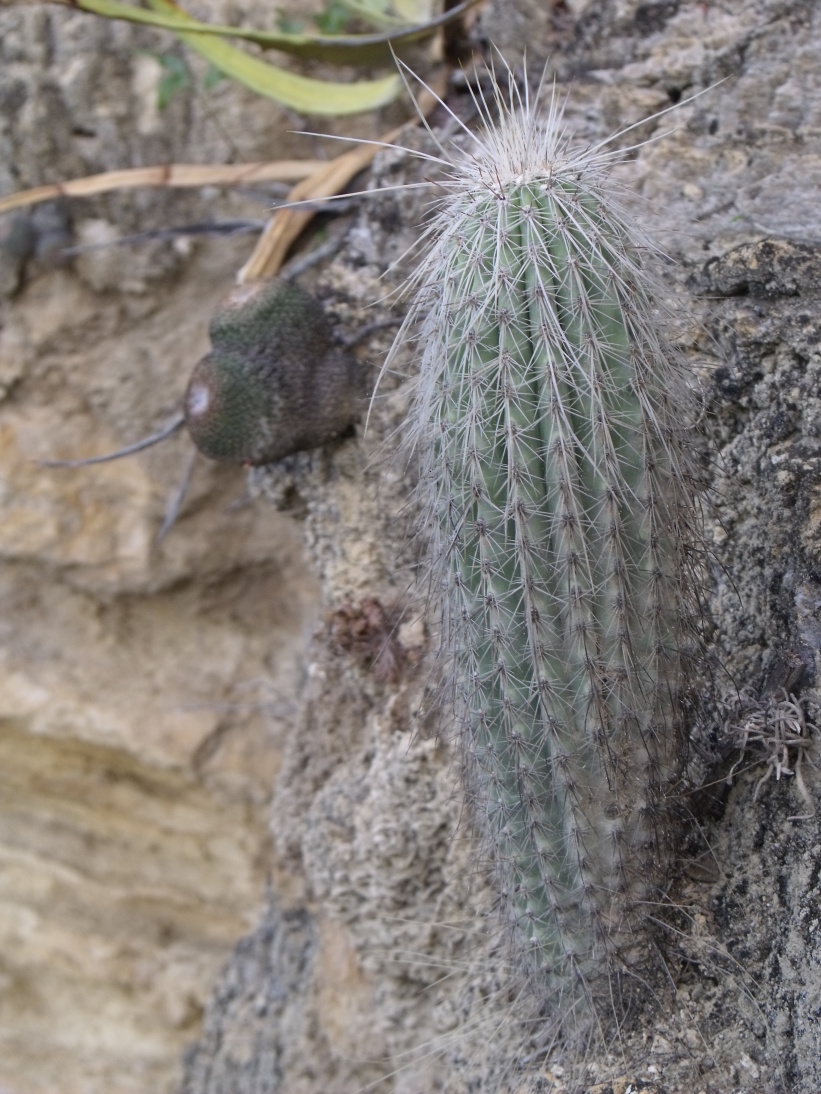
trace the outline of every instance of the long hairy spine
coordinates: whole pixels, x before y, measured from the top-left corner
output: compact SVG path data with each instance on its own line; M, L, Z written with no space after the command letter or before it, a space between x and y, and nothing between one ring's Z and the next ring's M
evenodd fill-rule
M589 997L614 969L639 967L643 957L642 907L655 898L667 875L671 845L669 800L686 758L680 699L684 652L693 629L698 515L690 435L694 420L693 384L684 360L665 342L657 292L644 260L648 245L623 213L607 174L614 152L572 149L554 93L545 115L519 95L510 75L507 100L494 82L492 100L476 96L484 127L480 136L464 130L470 148L447 160L446 195L427 231L427 250L414 276L415 299L397 345L412 338L421 351L409 433L421 456L433 552L433 587L443 598L443 649L454 687L475 804L495 853L502 894L532 974L549 988Z

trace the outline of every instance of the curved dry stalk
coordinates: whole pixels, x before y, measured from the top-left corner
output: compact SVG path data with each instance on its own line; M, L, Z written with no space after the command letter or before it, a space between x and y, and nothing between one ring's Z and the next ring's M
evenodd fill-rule
M388 132L377 142L362 143L325 164L294 187L283 204L272 217L250 258L237 275L238 284L257 279L273 277L279 272L289 249L316 214L316 209L302 204L337 196L357 174L370 164L378 152L388 145L392 145L407 125L416 125L422 116L427 117L439 101L432 92L419 96L417 107L420 113L417 117Z
M160 430L116 451L98 456L69 460L41 460L37 462L41 467L71 469L83 467L110 462L141 452L167 439L180 429L184 423L184 415L180 412L165 426Z
M748 749L753 748L764 754L765 771L756 784L753 800L757 800L763 785L773 777L779 782L782 776L794 776L797 788L808 809L808 814L787 818L791 820L808 819L816 814L815 804L803 778L802 768L805 758L811 766L815 766L810 754L814 747L813 735L818 732L818 727L808 720L803 709L794 695L781 688L765 698L759 699L751 688L744 688L737 697L724 722L724 728L740 752L739 760L733 765L728 778L732 778Z
M314 160L284 160L265 163L228 164L224 165L168 164L112 171L28 189L0 198L0 214L62 197L87 197L118 190L146 187L189 188L208 186L233 186L264 182L279 182L292 183L309 177L328 166L326 162Z

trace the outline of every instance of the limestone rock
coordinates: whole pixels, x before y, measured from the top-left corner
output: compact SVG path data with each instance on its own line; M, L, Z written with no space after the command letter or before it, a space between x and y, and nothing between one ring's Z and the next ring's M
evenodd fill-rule
M241 472L217 472L200 461L178 528L160 546L155 542L167 500L179 482L190 447L182 437L136 459L76 471L44 468L37 460L97 455L151 432L177 409L190 371L206 344L209 317L249 251L248 241L204 242L185 253L168 244L87 252L77 268L52 253L52 243L99 242L134 230L201 220L206 202L217 216L260 216L260 202L228 196L134 192L29 215L30 245L15 252L17 264L0 303L0 954L0 1086L9 1092L171 1092L180 1080L182 1051L195 1035L216 975L235 941L254 925L264 903L264 883L272 871L266 809L303 672L299 653L315 615L316 591L291 519L242 503L246 490ZM72 13L27 7L0 12L0 191L141 162L229 156L195 84L172 102L159 127L140 126L129 88L140 46L157 45L154 36ZM261 158L274 151L254 96L222 88L224 106L250 104L249 129L234 125L243 152Z

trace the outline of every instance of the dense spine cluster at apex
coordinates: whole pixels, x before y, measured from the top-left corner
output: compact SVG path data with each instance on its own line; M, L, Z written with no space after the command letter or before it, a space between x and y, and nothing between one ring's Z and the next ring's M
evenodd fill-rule
M613 195L606 170L615 153L571 148L554 95L544 114L509 79L508 101L494 83L493 100L476 97L485 127L479 136L464 129L466 150L446 160L445 197L427 232L427 251L413 278L416 295L405 329L420 355L410 429L412 443L421 455L433 554L432 588L443 600L443 646L471 767L471 791L496 861L503 900L533 975L569 998L587 996L615 970L641 964L643 915L666 879L671 848L669 802L682 772L686 742L680 710L685 649L693 632L699 526L690 437L694 422L693 385L685 362L665 341L655 290L642 256L646 251Z

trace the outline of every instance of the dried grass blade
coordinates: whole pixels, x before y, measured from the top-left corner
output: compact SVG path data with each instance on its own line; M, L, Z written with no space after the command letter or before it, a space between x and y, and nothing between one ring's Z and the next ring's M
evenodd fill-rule
M86 197L118 190L146 187L191 188L211 185L216 186L249 185L262 182L281 182L292 183L306 178L327 165L324 161L308 160L284 160L267 163L253 163L221 165L169 164L106 172L64 182L40 186L0 198L0 214L61 197Z
M276 276L284 262L288 250L315 215L315 210L309 207L292 207L297 203L322 200L338 195L357 174L369 165L383 146L394 143L407 125L416 125L421 117L427 117L439 101L433 93L425 92L417 100L418 117L386 133L378 142L361 145L339 156L296 185L288 195L285 205L277 210L260 238L252 255L236 276L239 283Z

